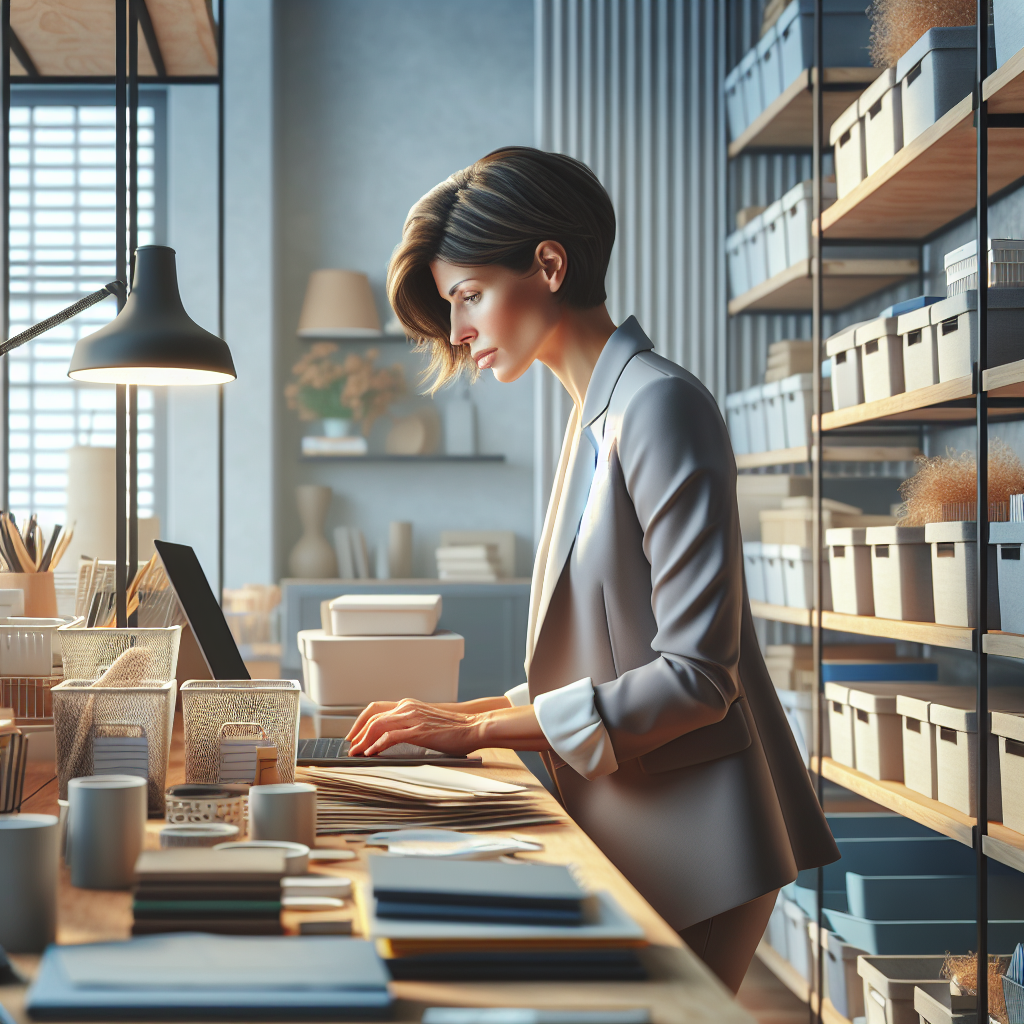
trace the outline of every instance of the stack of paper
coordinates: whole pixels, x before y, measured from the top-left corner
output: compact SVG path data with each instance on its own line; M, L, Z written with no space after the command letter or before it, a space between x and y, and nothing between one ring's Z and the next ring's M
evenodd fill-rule
M436 551L439 578L443 580L453 580L471 582L488 582L496 580L501 576L501 564L496 544L464 544L438 547Z
M464 829L502 829L558 822L562 819L550 813L541 801L525 787L479 776L467 771L428 765L411 767L388 766L371 763L365 767L339 768L306 767L298 769L295 780L315 784L318 791L318 832L322 834L372 832L399 827L430 827Z
M148 739L145 735L137 737L129 736L95 735L93 743L93 775L117 774L132 775L148 780L149 758Z

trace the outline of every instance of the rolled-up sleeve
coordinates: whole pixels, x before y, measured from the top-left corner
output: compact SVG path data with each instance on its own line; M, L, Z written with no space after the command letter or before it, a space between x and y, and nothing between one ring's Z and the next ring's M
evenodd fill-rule
M609 734L595 705L594 685L588 677L555 690L539 695L534 702L534 709L540 726L553 751L582 777L592 780L616 771L618 764Z
M525 706L530 704L530 697L528 683L524 682L506 691L504 695L513 707Z

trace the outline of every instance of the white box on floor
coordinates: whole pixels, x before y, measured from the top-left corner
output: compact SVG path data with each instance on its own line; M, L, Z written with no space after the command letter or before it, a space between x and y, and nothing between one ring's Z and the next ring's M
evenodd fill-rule
M457 701L459 665L464 655L464 637L449 631L440 631L431 636L332 636L321 630L301 630L297 636L302 662L306 693L320 706L365 705L376 700L399 700L408 696L432 703Z
M768 107L783 91L787 83L783 82L783 74L776 28L773 24L763 34L756 47L761 77L761 96L764 108Z
M852 768L856 767L854 740L853 711L849 704L849 685L827 681L824 688L824 695L827 705L832 759L839 763Z
M753 453L759 453L767 450L767 430L766 411L763 396L763 384L758 384L746 390L746 420L748 436L748 452Z
M903 693L897 697L897 713L902 719L903 740L904 784L910 789L932 799L938 799L938 783L936 753L936 727L930 720L930 708L933 695L916 695ZM938 697L947 706L961 706L968 709L974 705L976 697L973 687L943 687Z
M764 216L762 212L751 219L742 230L744 235L744 244L746 252L748 276L748 288L752 289L765 281L768 276L766 238L764 226Z
M762 543L761 548L764 573L766 598L768 603L773 605L786 606L786 594L785 577L782 554L782 545L766 543Z
M936 727L937 800L968 815L976 817L977 719L976 711L947 705L934 701L929 708L930 722ZM989 760L988 815L990 820L1002 821L999 747L998 736L989 734Z
M864 390L861 358L862 354L856 343L856 329L864 324L857 323L843 329L826 340L826 353L831 359L831 389L833 409L842 409L864 403Z
M777 200L766 208L762 214L766 240L767 268L768 276L772 277L788 268L790 264L788 254L785 212L781 200Z
M826 530L825 538L828 548L833 610L840 613L864 616L874 616L874 604L871 569L871 549L866 542L866 528L834 528Z
M332 635L339 636L429 636L434 633L442 611L442 597L438 594L346 594L331 600L328 606L330 614Z
M781 556L785 581L785 590L786 602L789 607L809 609L813 607L813 566L811 549L795 545L786 544L781 546ZM822 560L823 579L822 584L824 610L831 610L831 589L827 560Z
M776 381L762 385L762 399L765 417L767 450L772 451L788 448L784 397L781 393L781 381Z
M744 565L748 599L752 601L768 602L765 581L765 573L762 555L762 544L758 541L743 541Z
M939 383L939 372L936 327L931 321L931 305L898 316L896 330L902 341L904 385L907 392Z
M864 92L858 101L859 114L863 121L864 131L866 172L869 176L879 169L903 147L902 92L897 82L895 68L889 68L884 70Z
M866 541L872 548L872 580L875 617L897 620L929 622L935 621L934 614L931 568L931 551L925 537L925 527L880 526L867 528Z
M725 405L726 419L734 454L746 454L749 450L746 419L746 395L744 391L730 393L726 396Z
M1024 716L1003 712L991 711L991 731L998 741L1002 811L1002 823L1017 833L1024 833Z
M797 373L783 379L779 382L784 402L785 410L787 443L788 447L808 446L811 442L811 423L813 411L813 375L809 373ZM832 411L832 396L828 384L823 381L822 390L822 412Z
M730 234L725 240L729 291L730 298L735 298L749 290L749 273L747 265L744 232L740 229Z
M790 265L810 258L810 244L812 220L812 181L803 181L783 195L782 202L786 223L788 260ZM825 209L836 200L836 187L834 182L822 182L822 208Z
M856 100L837 117L830 129L829 144L834 150L834 160L837 194L841 198L855 188L866 176L864 125L859 112L858 102Z
M897 317L878 318L855 331L856 345L861 351L861 360L864 398L865 402L872 402L904 392L902 339L897 332Z

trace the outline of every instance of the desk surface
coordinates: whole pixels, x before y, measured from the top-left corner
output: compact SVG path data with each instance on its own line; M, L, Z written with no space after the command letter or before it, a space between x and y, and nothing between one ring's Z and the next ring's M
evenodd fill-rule
M457 983L393 982L396 1021L418 1021L425 1006L490 1006L577 1009L649 1008L654 1024L751 1024L751 1020L689 949L592 842L569 818L563 824L517 829L516 833L535 837L544 844L544 852L525 856L544 861L576 864L588 886L610 890L629 913L642 925L652 946L643 952L652 979L642 983ZM67 869L62 867L58 903L58 942L73 943L124 939L131 933L131 894L77 889L70 885ZM560 813L557 803L525 768L512 751L486 749L480 773L528 786ZM365 875L369 854L362 837L323 836L317 845L351 849L357 859L313 868L318 873L342 875L357 880ZM51 772L43 764L30 763L26 794L42 788L23 805L24 812L57 813L56 780L46 784ZM167 785L184 781L184 758L180 714L176 719ZM19 986L0 986L0 1001L21 1024L28 1022L21 1010L24 990ZM344 910L329 914L283 913L286 931L296 932L299 919L355 917L349 900ZM158 848L158 833L164 822L152 819L147 825L147 847ZM37 957L11 956L18 967L29 976L34 970Z

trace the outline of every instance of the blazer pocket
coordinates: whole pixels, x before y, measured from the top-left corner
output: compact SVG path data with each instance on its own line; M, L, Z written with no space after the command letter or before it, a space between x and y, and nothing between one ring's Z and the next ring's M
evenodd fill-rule
M686 734L638 758L641 769L647 774L652 775L694 766L737 753L749 747L752 741L751 730L746 718L750 714L745 697L739 697L731 706L723 719L717 723Z

